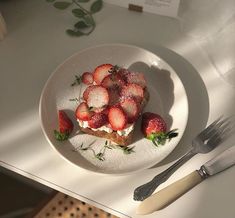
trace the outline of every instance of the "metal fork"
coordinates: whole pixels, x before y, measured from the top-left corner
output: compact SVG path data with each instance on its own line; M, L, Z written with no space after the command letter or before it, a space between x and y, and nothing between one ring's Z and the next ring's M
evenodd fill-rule
M138 187L134 191L134 200L141 201L150 196L155 190L158 186L164 182L181 166L187 161L195 155L199 153L207 153L211 151L215 148L231 135L233 128L231 120L230 118L221 119L223 118L219 118L211 124L194 138L192 142L192 146L190 150L171 166L161 173L156 176L149 182Z

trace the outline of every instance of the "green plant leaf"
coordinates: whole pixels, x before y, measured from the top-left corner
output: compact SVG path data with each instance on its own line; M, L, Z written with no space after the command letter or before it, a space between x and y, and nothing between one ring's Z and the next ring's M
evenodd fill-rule
M86 14L82 9L76 8L77 9L73 9L72 12L75 17L81 18L85 16Z
M67 8L71 5L71 2L66 2L63 1L59 2L55 2L53 5L54 7L58 9L63 10Z
M77 2L85 3L91 1L89 0L77 0Z
M88 26L94 26L95 25L94 21L91 16L87 15L88 16L84 16L83 18L85 22Z
M78 21L78 22L74 24L74 27L78 29L83 29L89 27L89 25L88 25L83 21L85 20L82 20ZM89 109L91 110L94 108Z
M51 3L55 1L56 0L46 0L46 1Z
M84 33L78 30L75 31L70 29L67 29L66 32L68 35L73 36L79 37L80 36L84 35Z
M93 2L90 8L91 13L95 13L101 10L103 5L103 4L102 0L95 0L97 1Z

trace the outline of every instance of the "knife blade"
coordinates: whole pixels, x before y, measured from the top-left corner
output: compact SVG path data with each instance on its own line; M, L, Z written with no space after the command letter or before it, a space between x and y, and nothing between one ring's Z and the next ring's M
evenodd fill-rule
M232 146L214 158L210 160L200 167L200 169L193 172L156 193L149 197L144 200L139 206L136 211L137 214L143 215L152 213L155 211L162 209L170 204L205 179L216 174L225 170L234 165L235 165L235 146Z

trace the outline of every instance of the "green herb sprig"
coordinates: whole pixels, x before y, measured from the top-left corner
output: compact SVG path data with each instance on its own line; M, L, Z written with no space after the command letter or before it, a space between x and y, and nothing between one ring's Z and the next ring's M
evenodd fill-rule
M71 11L73 16L77 19L77 22L73 25L73 29L67 29L66 32L68 35L73 36L79 37L84 35L88 35L93 32L96 26L96 24L93 15L101 10L103 6L103 1L101 0L97 0L93 1L90 5L89 10L84 7L83 8L83 4L91 2L90 0L69 0L71 1L46 0L47 2L52 3L54 7L60 10L64 10L70 7L74 6Z
M80 85L82 81L82 76L79 76L75 75L75 79L73 83L71 83L71 87L72 86Z
M105 144L97 153L91 146L95 143L93 142L89 144L90 145L84 147L84 143L81 143L81 145L74 149L72 150L75 151L86 151L90 150L93 154L94 158L99 159L97 160L104 161L105 159L105 154L107 149L111 150L114 149L120 149L122 150L124 154L128 155L134 152L134 146L131 147L119 145L116 145L109 143L106 139Z

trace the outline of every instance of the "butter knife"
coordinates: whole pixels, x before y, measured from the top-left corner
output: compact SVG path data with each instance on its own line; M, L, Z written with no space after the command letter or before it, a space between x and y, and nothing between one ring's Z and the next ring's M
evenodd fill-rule
M141 215L153 213L155 211L162 209L170 204L205 179L227 169L235 164L235 146L233 146L223 152L200 167L200 169L193 172L156 193L147 198L141 203L137 209L136 213Z

